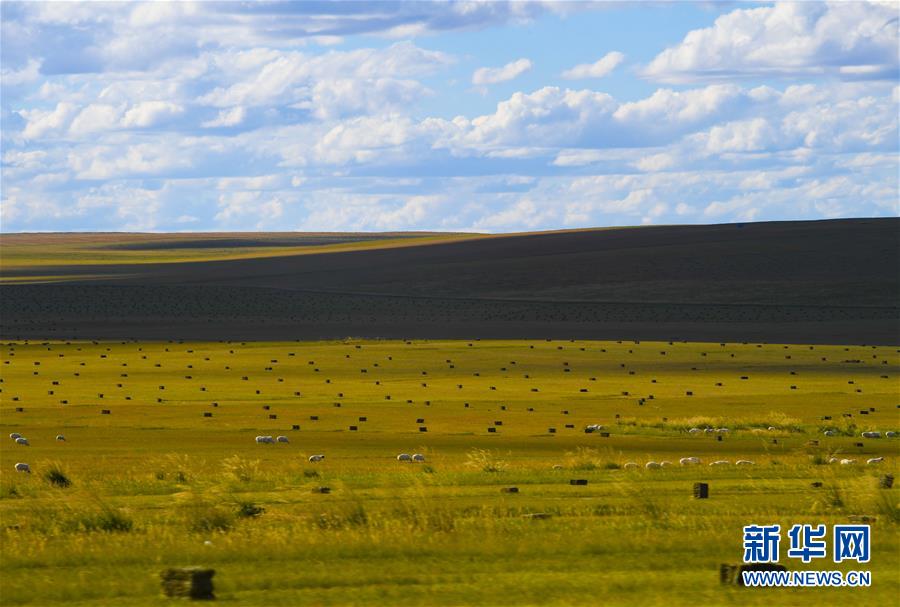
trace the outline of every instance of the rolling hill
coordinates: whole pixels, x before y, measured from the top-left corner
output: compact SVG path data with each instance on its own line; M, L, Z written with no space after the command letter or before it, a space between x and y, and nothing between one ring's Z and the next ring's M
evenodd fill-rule
M486 236L421 234L355 235L300 234L85 235L62 256L41 258L41 247L53 252L62 235L4 235L0 247L0 331L4 338L219 339L257 340L370 338L578 338L900 344L900 219L871 219L598 229Z

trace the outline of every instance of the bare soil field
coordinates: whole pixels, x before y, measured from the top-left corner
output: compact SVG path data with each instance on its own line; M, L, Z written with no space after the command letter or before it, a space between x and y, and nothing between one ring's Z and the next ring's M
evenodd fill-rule
M3 268L0 274L0 332L6 338L252 339L405 338L555 338L762 341L785 343L900 344L900 219L849 220L609 229L479 237L467 240L362 250L174 263L117 263ZM118 246L161 246L165 239L131 239ZM180 243L206 242L202 236L178 235Z

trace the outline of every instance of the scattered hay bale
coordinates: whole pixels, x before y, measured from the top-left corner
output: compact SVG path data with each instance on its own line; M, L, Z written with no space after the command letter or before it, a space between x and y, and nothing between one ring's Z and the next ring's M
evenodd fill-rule
M569 482L570 485L577 486L583 486L588 484L588 480L586 479L571 479Z
M160 575L164 595L173 598L188 598L194 600L214 600L212 579L216 570L196 567L188 568L172 568L162 571Z
M709 495L709 487L708 483L703 483L699 482L693 484L693 494L694 498L699 499L708 499Z
M501 488L501 492L504 493L519 493L519 488L514 486L510 487L505 487Z
M879 487L883 489L890 489L893 487L894 479L893 475L888 474L883 476L879 479Z

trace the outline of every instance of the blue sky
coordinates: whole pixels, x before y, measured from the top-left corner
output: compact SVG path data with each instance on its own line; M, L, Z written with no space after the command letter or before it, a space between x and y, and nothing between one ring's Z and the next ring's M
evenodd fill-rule
M892 2L717 3L713 2L540 2L80 3L2 2L1 148L2 155L1 231L357 231L424 230L500 232L597 226L894 216L898 214L899 4Z

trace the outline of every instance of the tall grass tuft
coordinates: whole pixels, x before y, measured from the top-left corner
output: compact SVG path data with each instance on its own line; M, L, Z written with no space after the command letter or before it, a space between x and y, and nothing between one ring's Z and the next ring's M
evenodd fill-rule
M496 453L486 449L474 448L467 453L467 457L466 466L490 473L496 473L504 471L508 466L506 461L499 459Z
M52 464L43 475L43 478L52 486L60 488L69 488L72 484L71 480L69 477L59 464Z

